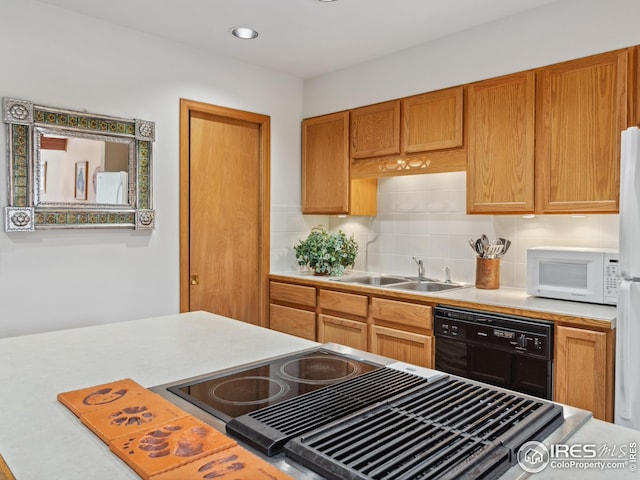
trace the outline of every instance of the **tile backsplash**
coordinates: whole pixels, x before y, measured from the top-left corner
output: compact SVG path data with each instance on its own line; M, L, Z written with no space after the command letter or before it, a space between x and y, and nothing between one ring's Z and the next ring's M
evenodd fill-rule
M418 269L411 257L423 259L428 277L443 279L445 266L450 268L452 281L475 282L475 254L468 243L469 238L478 238L483 232L492 240L499 236L512 240L511 248L501 261L501 286L526 287L526 248L543 245L618 248L619 215L547 215L530 218L514 215L466 215L466 172L391 177L379 179L378 190L378 215L374 217L349 217L302 215L299 206L271 206L271 272L298 270L292 246L306 236L312 227L322 224L333 230L341 229L349 235L353 234L360 247L355 269L374 272L415 275Z

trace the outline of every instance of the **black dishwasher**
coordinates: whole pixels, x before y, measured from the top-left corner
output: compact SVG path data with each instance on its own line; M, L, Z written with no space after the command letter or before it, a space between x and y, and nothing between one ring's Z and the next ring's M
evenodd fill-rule
M437 370L546 399L552 399L553 387L553 323L547 321L474 310L437 306L435 309L434 328L436 340L435 353L435 366Z

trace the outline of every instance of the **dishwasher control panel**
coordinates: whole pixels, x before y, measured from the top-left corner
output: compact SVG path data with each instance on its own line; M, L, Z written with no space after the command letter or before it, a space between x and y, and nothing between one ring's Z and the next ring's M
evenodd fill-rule
M522 353L550 358L552 350L551 342L553 326L550 322L533 320L523 317L508 316L479 311L464 310L440 307L436 307L434 327L436 337L443 337L475 345Z

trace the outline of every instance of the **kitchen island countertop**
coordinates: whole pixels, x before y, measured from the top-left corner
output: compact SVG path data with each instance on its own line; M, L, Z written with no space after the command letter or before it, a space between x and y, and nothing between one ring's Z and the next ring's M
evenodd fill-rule
M57 393L93 386L125 378L131 378L145 387L149 387L311 347L316 343L204 312L187 313L25 336L0 339L0 426L0 453L18 480L40 479L85 480L135 479L140 478L65 407L56 400ZM573 438L586 442L611 445L625 441L640 441L640 433L603 422L590 420ZM555 470L540 478L574 478L577 472L570 470ZM629 470L607 471L607 476L613 478L637 478Z

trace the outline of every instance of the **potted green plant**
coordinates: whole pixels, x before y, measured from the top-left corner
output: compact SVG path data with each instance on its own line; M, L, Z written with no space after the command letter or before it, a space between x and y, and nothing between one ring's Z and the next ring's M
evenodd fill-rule
M340 229L335 233L330 233L321 225L313 228L308 236L305 240L300 240L298 244L294 246L295 253L299 265L305 265L311 268L315 274L324 275L341 276L344 272L346 266L355 266L355 261L358 251L358 245L352 235L349 239Z

